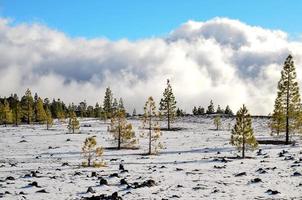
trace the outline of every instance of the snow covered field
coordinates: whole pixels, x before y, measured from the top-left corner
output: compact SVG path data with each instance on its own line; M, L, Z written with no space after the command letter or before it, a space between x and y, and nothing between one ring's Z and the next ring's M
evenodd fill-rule
M229 159L239 154L236 149L229 144L230 131L226 130L229 122L234 123L234 119L222 119L223 130L215 132L212 119L190 117L178 120L173 126L184 128L180 131L163 131L162 141L165 147L159 155L146 156L142 154L147 152L146 139L140 138L140 148L136 150L109 150L105 149L104 158L108 166L103 168L86 168L80 167L82 162L81 149L84 139L88 136L96 135L98 143L104 147L112 147L116 145L107 130L108 123L92 119L81 120L81 134L67 134L67 124L56 124L50 131L45 130L45 126L0 127L0 199L58 199L78 199L95 195L106 194L110 195L115 192L124 199L241 199L302 199L302 171L302 157L299 136L294 137L298 140L295 146L271 145L260 145L261 152L248 152L249 159ZM256 138L270 138L266 119L253 119L253 125ZM125 179L131 186L136 182L140 184L149 179L154 180L156 185L151 187L131 188L120 184L120 179ZM142 122L136 120L129 120L135 126L137 135L143 131L140 127ZM100 185L99 177L102 177L108 181L108 185ZM127 171L122 173L119 169L121 162ZM95 191L94 195L86 192L89 186ZM39 187L28 185L35 181ZM92 172L96 172L97 176L91 176ZM111 175L117 173L118 177ZM84 127L85 124L92 127Z

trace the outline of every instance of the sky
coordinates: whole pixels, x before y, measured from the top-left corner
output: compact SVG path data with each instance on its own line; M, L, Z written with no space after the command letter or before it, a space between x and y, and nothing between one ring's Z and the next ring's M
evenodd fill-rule
M81 0L29 0L25 1L15 0L0 0L0 16L13 19L14 23L35 22L45 24L50 27L61 31L73 37L83 37L88 38L103 37L115 40L125 38L133 40L149 37L165 36L172 30L188 20L205 21L215 17L226 17L239 20L249 24L274 29L280 29L287 32L293 37L299 37L302 32L302 26L300 26L300 12L302 9L302 2L298 0L284 1L286 0L256 0L250 1L234 0L230 1L222 0L191 0L187 1L173 0L154 0L150 1L134 0L129 1L117 0L91 0L87 1Z
M126 107L131 114L133 108L142 113L143 105L149 96L153 96L158 103L166 86L166 80L170 79L177 102L177 106L191 114L193 106L208 106L211 98L215 105L224 108L229 104L235 113L242 104L246 104L253 115L266 115L272 112L282 65L288 54L293 55L297 70L299 84L302 84L302 48L300 18L301 5L300 1L237 1L168 1L53 1L26 1L0 1L0 96L9 96L12 92L22 96L27 88L43 97L59 98L68 103L86 100L89 104L102 103L106 87L111 87L115 98L123 98Z

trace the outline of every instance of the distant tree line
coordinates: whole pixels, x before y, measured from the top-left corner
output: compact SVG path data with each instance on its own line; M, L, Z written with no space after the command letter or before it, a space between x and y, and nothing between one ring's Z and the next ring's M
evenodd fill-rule
M219 104L217 108L215 111L215 107L213 102L211 99L209 106L208 106L206 111L205 108L201 106L198 106L198 108L195 106L194 106L192 111L193 115L198 115L213 114L217 114L233 116L234 115L232 110L230 108L228 104L225 109L222 109Z

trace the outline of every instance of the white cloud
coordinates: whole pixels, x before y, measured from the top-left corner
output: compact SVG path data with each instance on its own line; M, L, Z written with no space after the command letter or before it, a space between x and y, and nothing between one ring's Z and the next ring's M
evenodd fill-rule
M211 99L224 107L228 104L236 111L243 103L248 106L253 114L269 114L272 110L276 91L276 87L283 61L290 52L294 56L299 77L302 61L302 42L296 41L289 41L286 33L279 30L271 30L248 25L236 20L224 18L215 18L205 22L189 21L170 33L166 38L155 38L132 41L125 40L115 41L99 38L88 40L84 38L70 38L63 33L38 24L23 24L14 26L6 19L0 19L0 96L7 96L14 92L22 96L27 87L42 96L60 98L68 102L78 102L86 99L88 103L102 102L104 91L107 86L111 87L116 97L123 97L126 105L130 112L135 107L140 111L148 96L153 95L158 102L162 94L167 78L171 79L178 105L189 113L194 105L200 105L207 106Z

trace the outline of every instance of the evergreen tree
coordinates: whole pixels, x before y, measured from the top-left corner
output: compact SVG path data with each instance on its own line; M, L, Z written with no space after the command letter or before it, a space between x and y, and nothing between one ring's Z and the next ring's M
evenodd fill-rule
M143 122L143 126L144 128L148 128L149 132L148 136L149 138L149 148L148 153L149 155L153 153L151 152L158 153L159 149L164 148L159 140L161 136L160 127L158 122L157 119L159 117L159 113L157 112L155 103L153 99L153 97L149 97L146 103L145 104L144 109ZM154 149L154 151L152 151L152 150L152 145Z
M229 105L227 105L224 112L226 115L233 116L234 115L232 110L230 109Z
M118 109L123 112L126 112L123 101L122 97L121 99L120 97L118 105Z
M107 88L106 89L106 90L103 103L103 109L105 113L105 115L109 118L111 117L112 113L113 96L113 95L109 87Z
M53 124L53 120L51 112L49 108L47 106L45 111L46 115L46 120L47 130L49 130L49 129L52 125Z
M82 152L83 156L87 161L88 162L84 162L83 165L89 167L93 166L95 167L99 166L103 166L104 164L101 158L100 162L99 160L103 154L104 150L101 146L96 148L97 144L95 137L91 136L93 137L87 137L84 142L82 149Z
M257 148L258 146L258 142L257 142L253 132L252 124L252 120L250 115L247 109L244 104L243 107L237 112L235 125L232 130L231 140L230 143L235 146L240 150L242 151L242 158L245 158L245 151L248 149L253 150Z
M116 98L114 98L112 106L112 115L113 115L119 110L119 106Z
M160 102L160 106L159 110L161 111L161 114L167 118L168 128L169 131L170 129L170 125L171 123L174 119L176 115L176 103L175 99L169 79L167 81L167 86L163 94L163 97Z
M181 117L185 116L185 113L182 109L178 108L177 107L176 115L177 117Z
M220 116L216 116L214 119L214 124L216 128L217 132L221 126L221 117Z
M101 109L102 109L97 102L94 109L94 117L96 118L100 118L101 116Z
M276 132L278 134L285 129L286 139L285 141L287 145L289 142L289 136L290 132L297 131L301 131L301 123L300 119L302 114L302 110L298 83L296 79L295 65L294 64L293 58L290 54L286 59L284 63L283 69L281 72L281 77L278 83L278 88L277 97L275 101L274 112L272 116L271 127L272 132Z
M71 111L70 114L69 122L68 126L69 132L74 134L74 133L80 129L80 125L76 115L74 111Z
M197 106L194 106L192 111L193 115L198 115L198 111L196 107Z
M215 112L213 101L211 99L210 104L211 105L209 105L207 110L206 113L209 114L214 114Z
M13 97L12 107L13 115L13 124L14 122L15 126L18 126L20 124L21 120L21 108L18 96L16 95L18 94L14 94Z
M37 109L38 99L39 98L36 92L34 96L33 111L33 120L34 122L38 122L37 117L37 111L38 113Z
M8 102L6 98L4 98L3 104L0 105L1 120L2 122L5 126L6 128L7 124L11 124L13 122L12 115L12 110L11 110Z
M199 106L198 109L197 113L198 111L198 115L204 115L205 111L205 109L203 107Z
M136 110L134 107L132 115L134 117L137 115Z
M93 106L90 106L90 104L87 108L86 113L86 117L93 118L94 116L94 110Z
M36 104L35 109L36 115L35 113L36 117L36 122L41 123L39 124L43 124L46 123L47 117L46 113L43 106L43 102L41 98L39 96L38 98L35 104Z
M225 111L221 109L220 105L218 105L216 113L219 114L223 114L224 112Z
M31 94L31 91L28 89L27 89L24 96L22 97L21 102L21 107L23 119L28 123L26 124L30 124L32 122L33 118L33 98Z
M137 143L137 139L136 138L135 133L132 128L132 124L128 123L125 116L125 112L124 112L120 110L118 111L116 111L114 115L111 119L110 131L113 135L114 139L118 141L117 149L120 150L122 145L123 144L130 147Z

